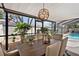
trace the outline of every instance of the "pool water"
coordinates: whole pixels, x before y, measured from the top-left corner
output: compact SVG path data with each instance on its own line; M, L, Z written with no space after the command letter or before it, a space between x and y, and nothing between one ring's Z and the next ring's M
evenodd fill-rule
M69 38L67 39L78 40L79 40L79 33L70 33L67 37Z

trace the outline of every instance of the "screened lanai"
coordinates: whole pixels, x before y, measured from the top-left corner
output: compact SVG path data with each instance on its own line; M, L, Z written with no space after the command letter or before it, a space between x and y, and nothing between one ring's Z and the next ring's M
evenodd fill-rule
M34 38L36 40L40 38L43 39L47 39L48 36L48 40L50 35L46 36L49 32L51 35L52 33L65 34L66 31L67 33L68 28L63 25L66 24L64 25L69 24L73 22L73 23L79 21L79 4L77 3L0 3L0 20L1 18L0 23L0 32L1 36L0 34L1 41L4 46L4 49L9 50L15 50L16 48L16 44L18 44L21 40L22 37L20 37L21 34L16 32L15 31L16 26L18 26L17 23L17 22L21 22L20 21L24 23L24 24L29 26L30 28L29 30L24 33L21 33L24 35L25 35L26 38L30 36L31 35L30 39L31 38ZM46 11L48 15L46 15L47 17L46 19L42 19L39 17L39 13L42 8L46 8L47 9ZM45 34L44 30L45 31L48 30L48 33L46 32ZM43 43L47 43L49 42L45 42ZM41 50L40 48L39 52ZM37 48L37 45L36 46ZM39 53L40 55L40 52Z
M19 40L20 39L19 36L20 34L17 33L14 33L14 29L16 26L15 27L17 21L20 21L20 18L22 18L21 22L22 21L29 24L31 24L32 28L27 32L27 35L36 35L37 34L37 30L42 28L42 27L47 27L50 31L56 31L56 22L48 19L47 20L43 20L43 21L39 18L37 16L30 14L25 11L25 9L28 9L24 7L25 9L23 9L23 10L19 11L19 9L21 9L23 5L23 6L28 4L22 4L22 6L20 6L17 10L16 7L14 9L11 9L7 7L12 7L12 6L9 6L9 4L6 5L5 3L3 3L0 6L1 11L3 13L3 17L1 21L2 23L1 23L2 29L4 30L2 31L3 33L0 35L0 37L2 37L4 40L2 42L4 42L5 48L7 51L8 49L12 49L10 45L12 43L11 40L13 38L12 36L16 36L17 38L16 39ZM10 17L11 15L14 15L12 16L14 19L12 19L12 22ZM13 4L13 7L14 5L18 6L19 4ZM16 16L20 16L20 18L18 18ZM23 12L23 10L26 12ZM16 9L16 10L15 10Z

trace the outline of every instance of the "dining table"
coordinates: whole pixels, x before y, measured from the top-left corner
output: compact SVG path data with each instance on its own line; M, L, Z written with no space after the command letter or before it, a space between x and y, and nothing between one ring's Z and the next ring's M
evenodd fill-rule
M37 40L36 40L32 42L32 44L29 43L31 42L27 43L19 44L18 43L17 48L19 52L20 56L41 56L45 55L46 50L47 46L48 46L55 43L55 40L54 39L50 39L50 42L46 43L43 43L45 42L41 39Z

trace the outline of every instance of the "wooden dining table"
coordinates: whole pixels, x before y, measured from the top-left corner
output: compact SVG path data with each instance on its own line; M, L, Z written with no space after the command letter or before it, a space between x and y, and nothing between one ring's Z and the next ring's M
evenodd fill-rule
M19 44L17 47L17 48L19 52L20 56L41 56L45 54L47 46L48 46L55 43L53 39L50 39L50 43L45 44L41 38L40 40L36 40L32 42L34 43L32 45L28 43Z

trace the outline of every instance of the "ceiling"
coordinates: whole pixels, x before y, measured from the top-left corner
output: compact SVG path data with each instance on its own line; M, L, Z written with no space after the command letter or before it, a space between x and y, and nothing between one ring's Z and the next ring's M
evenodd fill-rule
M46 7L49 11L49 20L54 20L52 21L60 22L60 21L74 18L79 18L79 3L46 3L45 5L45 9ZM4 3L4 4L6 8L10 9L21 12L28 14L35 15L33 16L38 16L38 13L41 8L43 8L43 4L41 3Z

